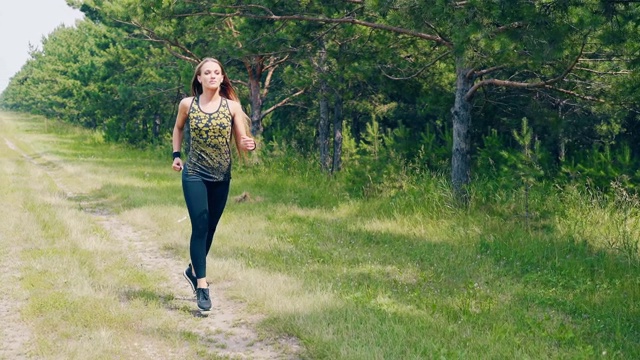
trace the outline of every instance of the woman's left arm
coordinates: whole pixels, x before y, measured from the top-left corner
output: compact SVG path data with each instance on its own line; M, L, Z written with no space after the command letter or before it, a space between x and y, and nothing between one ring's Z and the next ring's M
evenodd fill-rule
M240 103L233 101L229 100L229 106L231 114L233 118L233 131L235 138L237 147L239 152L246 151L251 151L256 148L256 144L254 139L250 136L249 137L246 122L247 116L242 109Z

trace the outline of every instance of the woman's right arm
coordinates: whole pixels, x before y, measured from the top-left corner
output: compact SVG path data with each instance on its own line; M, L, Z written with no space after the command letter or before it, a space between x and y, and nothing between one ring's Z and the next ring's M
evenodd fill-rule
M174 126L172 140L173 152L180 152L182 144L184 133L184 127L186 123L188 112L191 102L192 98L183 98L179 104L177 118ZM181 171L183 167L183 163L181 157L176 157L173 161L172 168L176 171Z

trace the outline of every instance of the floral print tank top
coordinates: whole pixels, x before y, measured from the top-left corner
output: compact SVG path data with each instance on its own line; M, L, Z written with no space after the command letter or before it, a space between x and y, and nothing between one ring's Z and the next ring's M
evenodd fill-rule
M233 122L227 99L222 98L218 109L212 113L203 112L199 104L199 96L195 96L188 114L188 120L190 135L190 151L185 168L188 176L196 176L206 181L229 181L231 177L231 149L230 145Z

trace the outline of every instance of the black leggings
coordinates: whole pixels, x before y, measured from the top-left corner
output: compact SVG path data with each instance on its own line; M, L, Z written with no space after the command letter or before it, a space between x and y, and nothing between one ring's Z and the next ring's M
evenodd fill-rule
M224 210L228 197L230 182L213 182L190 178L186 179L182 179L183 192L191 222L192 228L192 232L190 242L190 255L192 264L196 278L202 278L206 277L206 258L212 244L215 231L220 218Z

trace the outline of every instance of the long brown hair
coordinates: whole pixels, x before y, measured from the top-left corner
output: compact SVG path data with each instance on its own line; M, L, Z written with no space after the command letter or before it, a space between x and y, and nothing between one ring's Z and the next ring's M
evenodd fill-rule
M205 58L196 66L191 84L191 88L192 96L198 96L203 93L203 89L202 85L197 78L200 74L202 70L203 65L208 62L214 62L220 66L223 77L223 81L220 85L220 95L223 97L234 101L239 102L239 98L231 82L226 73L222 64L219 60L212 58Z

